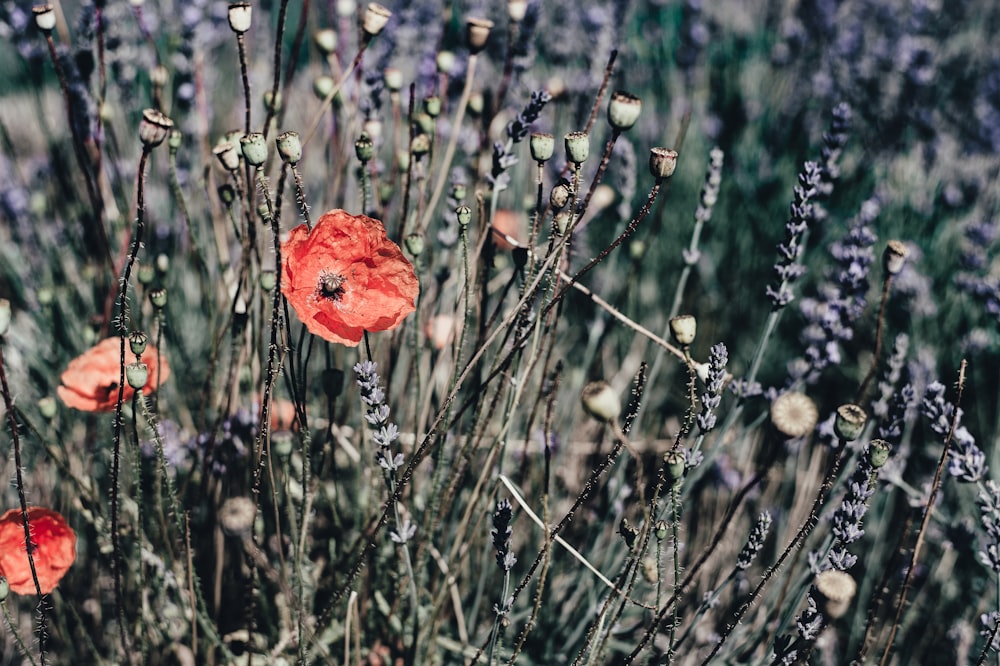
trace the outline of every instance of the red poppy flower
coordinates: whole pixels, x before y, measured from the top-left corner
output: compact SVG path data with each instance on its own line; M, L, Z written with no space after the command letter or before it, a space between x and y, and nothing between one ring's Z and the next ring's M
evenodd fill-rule
M48 508L34 506L28 508L29 527L33 546L32 558L42 594L49 594L58 584L75 560L76 535L61 514ZM36 590L27 554L22 513L20 509L11 509L0 517L0 575L5 577L11 590L19 594L35 594Z
M304 224L296 227L282 246L283 264L281 291L310 332L332 342L356 347L365 331L389 330L398 326L407 315L415 310L414 302L419 290L419 284L412 266L395 243L388 239L381 221L361 215L352 215L342 210L333 210L323 214L310 232Z
M114 337L105 339L72 361L61 375L62 386L57 387L57 394L67 406L83 411L105 412L114 410L117 400L120 375L120 338ZM146 393L154 391L158 384L169 378L170 370L165 358L160 359L154 348L149 347L142 355L141 359L148 367L149 373L147 382L143 389ZM137 360L126 340L125 351L126 364ZM124 400L131 400L135 392L126 382L124 390Z

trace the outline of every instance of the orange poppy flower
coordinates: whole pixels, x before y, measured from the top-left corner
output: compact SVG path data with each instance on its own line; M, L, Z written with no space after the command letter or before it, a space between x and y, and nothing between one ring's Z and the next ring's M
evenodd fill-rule
M58 584L75 560L76 535L61 514L48 508L34 506L27 509L33 547L32 558L42 594L49 594ZM10 590L20 594L35 594L36 590L26 549L23 519L21 509L12 509L0 516L0 575L6 578Z
M70 362L61 376L62 385L56 388L58 395L67 406L83 411L96 412L105 412L114 410L117 400L120 375L120 338L112 337L102 341ZM154 348L150 347L142 354L141 361L148 366L149 373L147 382L143 389L146 393L154 391L158 384L169 378L170 370L165 358L160 359ZM125 351L126 364L137 360L126 340ZM124 390L124 401L131 400L135 392L126 382Z
M414 302L419 290L419 284L412 266L395 243L388 239L382 222L363 215L352 215L342 210L332 210L321 216L310 232L304 224L296 227L282 246L283 264L282 293L310 332L328 341L356 347L365 331L389 330L398 326L406 316L415 310Z

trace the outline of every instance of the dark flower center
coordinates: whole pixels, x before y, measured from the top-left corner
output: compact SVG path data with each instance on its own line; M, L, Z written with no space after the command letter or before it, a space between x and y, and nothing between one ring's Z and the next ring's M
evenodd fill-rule
M345 291L343 286L347 280L343 275L331 272L323 271L320 275L318 287L318 292L320 296L336 301L341 299Z

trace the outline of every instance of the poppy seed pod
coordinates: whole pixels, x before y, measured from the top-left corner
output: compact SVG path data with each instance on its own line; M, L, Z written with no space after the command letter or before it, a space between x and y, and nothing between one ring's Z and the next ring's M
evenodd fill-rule
M419 159L428 153L431 147L431 141L429 136L425 133L421 133L414 136L410 144L410 150L415 157Z
M436 57L436 66L439 73L448 75L455 66L456 58L453 52L445 50L441 50Z
M390 10L382 5L377 3L369 3L364 14L362 25L362 29L368 37L373 37L379 34L387 24L392 14Z
M173 121L158 110L150 108L143 110L142 120L140 121L139 130L140 139L145 147L152 148L158 145L164 141L173 127Z
M56 24L56 15L51 4L35 5L32 9L35 22L37 28L47 33L52 31Z
M896 275L901 272L909 254L909 250L904 243L898 240L889 240L883 254L883 265L886 272L891 275Z
M213 154L217 157L223 168L229 171L235 171L239 169L240 165L240 154L232 143L227 141L222 141L213 148Z
M366 163L372 159L374 152L374 143L367 133L363 132L355 142L355 147L356 155L362 163Z
M225 534L236 537L244 537L249 535L253 527L256 514L256 504L248 497L232 497L225 501L219 511L218 517L220 526Z
M456 183L452 185L451 192L451 196L456 202L460 202L466 198L467 194L467 186L463 183Z
M407 250L412 256L416 257L422 254L425 248L425 240L423 235L418 233L411 233L404 240L404 244Z
M261 167L265 162L267 158L267 146L265 136L261 133L250 133L240 138L240 146L244 157L249 164L255 167Z
M617 91L612 94L608 107L608 121L612 128L616 130L622 131L630 129L637 121L641 111L641 99L636 96L624 91Z
M589 154L590 142L589 135L584 132L578 131L566 134L564 138L565 148L568 160L577 165L581 164L588 158Z
M550 192L550 205L559 211L567 205L572 195L573 189L570 183L564 179L555 185Z
M230 2L228 9L228 21L231 28L235 33L240 34L246 33L250 29L252 18L252 7L250 2Z
M279 154L283 161L295 165L301 160L302 154L302 147L300 138L298 133L294 131L287 131L278 135L276 139L276 146Z
M838 438L844 441L852 441L856 439L861 435L867 421L867 415L864 409L855 404L844 404L837 408L834 424L834 431Z
M527 0L508 0L507 4L508 14L511 21L517 23L521 21L525 18L528 4Z
M532 133L529 140L530 151L533 159L540 164L550 160L554 152L554 135L546 133Z
M611 386L606 381L595 381L586 385L581 394L581 403L585 411L592 417L599 421L607 423L616 420L620 413L621 409L619 397Z
M276 286L277 280L277 274L275 270L271 269L265 269L267 270L262 270L259 276L259 284L262 290L269 293Z
M885 465L891 452L891 447L889 443L882 439L873 439L870 443L868 449L868 455L871 466L876 469L880 468Z
M470 18L467 22L466 40L468 48L472 54L477 54L485 48L492 28L494 24L490 20L479 18Z
M133 331L129 337L129 344L131 352L138 357L142 355L145 351L148 343L148 337L143 331Z
M325 55L328 56L335 52L338 44L338 34L333 30L328 28L315 31L313 38L314 42L319 51Z
M470 224L471 220L472 211L470 207L465 205L463 205L456 208L455 212L459 225L464 228Z
M819 596L818 605L823 614L832 619L836 619L842 617L848 609L851 601L856 594L857 586L853 578L844 571L834 570L827 570L816 575L815 588Z
M313 82L313 91L317 98L321 99L325 99L334 89L336 82L332 77L324 75L316 78Z
M140 362L131 363L126 366L126 379L130 387L136 390L142 389L146 384L148 380L149 374L148 366L144 363Z
M392 93L397 93L402 89L404 82L403 74L399 69L392 67L387 67L383 73L383 78L387 89Z
M649 167L651 174L655 178L659 179L668 178L675 172L678 154L676 151L667 149L662 147L653 147L650 152Z
M773 426L778 433L786 438L792 439L806 436L814 430L818 421L818 410L812 399L800 392L788 391L778 396L772 403L770 409L770 419Z
M163 288L158 288L149 292L149 299L154 308L160 310L164 308L167 303L167 291Z
M683 346L689 346L693 341L696 334L696 320L694 316L690 315L680 315L669 320L669 326L673 339L679 344Z
M276 113L281 109L281 95L280 90L276 95L270 90L268 90L263 93L262 98L265 108L270 111Z
M147 264L142 264L138 267L136 275L137 279L142 286L147 286L153 283L156 273L154 266Z
M355 17L357 13L357 3L353 0L336 0L335 7L335 12L338 17L343 18L348 18Z
M169 76L168 70L163 65L159 65L152 68L149 73L150 83L154 86L161 88L167 84Z
M666 453L664 456L665 469L669 480L675 482L682 479L685 471L685 459L683 453L679 450L674 450Z
M440 97L435 95L424 98L423 103L425 113L432 118L437 118L440 114L442 110L442 102Z
M183 133L176 129L170 129L168 136L168 145L171 151L175 151L179 149L182 143Z

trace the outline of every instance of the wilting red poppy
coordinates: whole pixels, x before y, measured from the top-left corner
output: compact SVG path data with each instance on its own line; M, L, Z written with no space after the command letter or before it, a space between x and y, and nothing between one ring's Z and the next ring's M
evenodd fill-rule
M62 385L56 388L58 395L67 406L84 411L97 412L106 412L114 409L117 401L120 375L120 338L115 337L105 339L70 362L61 376ZM169 378L170 370L165 358L160 360L154 348L148 347L140 359L148 366L149 373L147 382L143 389L146 393L154 391L158 384ZM126 340L125 351L126 364L132 363L137 360ZM135 392L126 382L124 390L124 400L131 400Z
M310 332L332 342L356 347L365 331L389 330L398 326L407 315L415 310L414 302L419 290L419 284L412 266L395 243L388 239L381 221L361 215L352 215L342 210L333 210L323 214L310 232L304 224L296 227L282 246L283 264L281 291Z
M48 508L34 506L28 508L29 527L33 546L32 556L41 592L46 595L55 588L75 560L76 535L61 514ZM20 509L12 509L0 516L0 575L5 577L11 591L20 594L35 594L36 590L27 554L22 513Z

